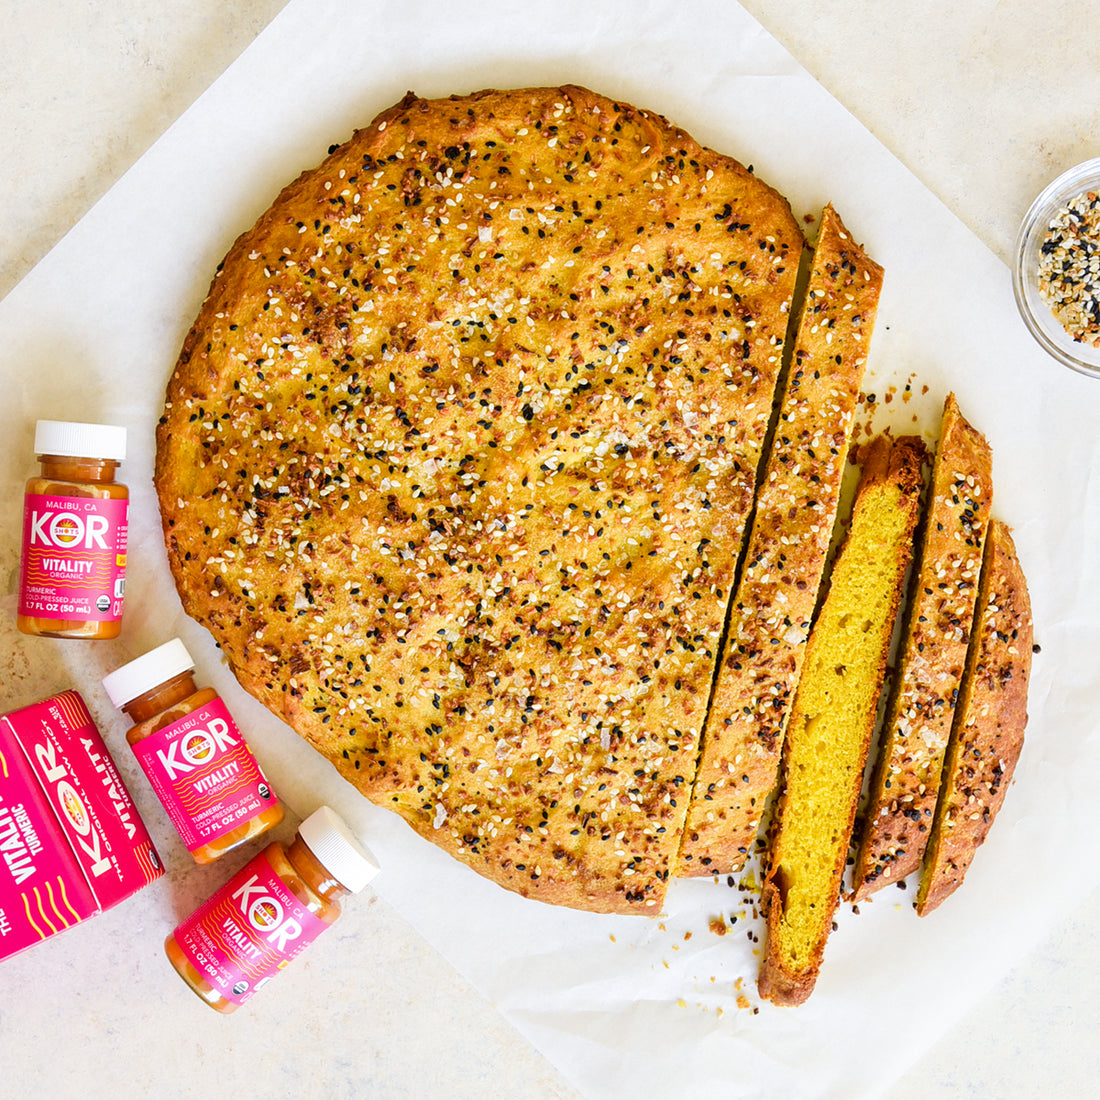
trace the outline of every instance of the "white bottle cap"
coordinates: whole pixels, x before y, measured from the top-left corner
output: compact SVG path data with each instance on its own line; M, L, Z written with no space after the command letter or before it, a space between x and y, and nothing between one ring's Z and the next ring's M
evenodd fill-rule
M380 869L376 859L340 817L329 806L322 806L301 823L298 834L319 862L351 893L358 893L370 882Z
M194 669L194 663L183 642L176 638L152 650L121 667L104 677L102 683L114 706L121 708L139 696L180 674Z
M34 454L112 460L120 462L126 457L126 427L46 420L37 420L34 443Z

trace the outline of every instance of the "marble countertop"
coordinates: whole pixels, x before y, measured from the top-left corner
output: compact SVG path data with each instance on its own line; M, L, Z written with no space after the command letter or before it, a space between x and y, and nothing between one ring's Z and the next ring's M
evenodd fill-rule
M78 1085L83 1095L197 1095L248 1083L253 1095L409 1096L574 1097L572 1086L380 898L367 892L332 936L279 980L297 984L294 1019L268 1006L233 1019L183 1023L186 992L149 1004L142 976L162 959L142 964L127 956L125 915L118 909L70 935L97 934L111 949L76 967L53 943L5 964L0 975L0 1096L57 1095ZM1010 255L1017 226L1033 195L1062 169L1100 152L1100 69L1093 49L1078 49L1067 32L1094 14L1088 0L932 1L904 11L870 0L743 0L744 6L1002 260ZM278 13L284 1L118 0L109 6L71 0L36 6L3 0L5 32L0 38L0 128L7 152L0 160L0 297L7 293ZM1066 922L1051 928L1041 948L1019 961L970 1016L902 1074L890 1097L1088 1095L1100 1062L1099 892ZM368 990L352 1005L310 976L339 974L340 936L368 936L377 946L377 966L356 980ZM136 1050L124 1040L134 1006L156 1017L155 1042ZM115 1008L82 991L106 985L116 991Z

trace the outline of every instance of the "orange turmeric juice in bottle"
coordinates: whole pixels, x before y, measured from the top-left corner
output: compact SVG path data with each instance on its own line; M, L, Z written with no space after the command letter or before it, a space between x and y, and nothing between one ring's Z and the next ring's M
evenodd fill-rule
M173 639L109 674L102 682L113 703L129 715L134 724L125 736L196 863L207 864L280 823L285 813L226 706L213 688L198 689L193 678L194 662L181 640Z
M302 822L295 838L288 847L276 841L263 850L170 935L165 942L166 953L175 970L199 997L221 1013L232 1013L340 917L342 898L361 891L380 868L340 816L324 805Z
M35 446L42 472L27 482L24 501L23 543L19 594L18 627L25 634L74 639L111 639L121 631L128 523L128 489L115 481L115 471L125 456L126 428L105 425L41 420L36 423Z

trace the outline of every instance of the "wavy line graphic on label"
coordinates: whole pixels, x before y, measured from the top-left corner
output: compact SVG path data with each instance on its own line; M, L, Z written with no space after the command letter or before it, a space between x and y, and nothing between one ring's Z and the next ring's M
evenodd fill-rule
M65 881L60 875L58 878L59 890L64 904L72 915L75 923L79 923L83 919L80 914L76 911L70 902L65 887Z
M0 769L2 769L3 778L8 779L10 775L6 760L2 752L0 752Z
M45 884L45 888L48 896L50 908L65 929L69 927L70 923L59 909L57 902L54 896L51 883L48 880Z
M39 547L30 547L28 551L28 559L37 562L54 558L74 562L89 562L94 564L105 559L104 550L82 551L66 547L53 548ZM114 551L110 550L105 556L109 559L113 555Z
M95 561L102 556L103 550L79 550L68 547L50 548L38 546L28 548L28 555L33 558L58 557L63 557L67 560Z
M32 916L28 894L24 893L22 896L23 899L25 912L28 923L38 936L40 940L48 937L38 926L35 922Z
M49 918L45 911L42 897L37 886L32 891L36 900L37 906L37 912L44 922L50 929L52 934L56 934L59 930Z
M145 878L146 884L150 884L158 879L162 873L155 857L151 843L144 843L133 851Z
M57 696L54 701L70 729L75 730L91 723L91 717L80 696L74 691L69 690Z
M113 563L110 559L105 559L101 554L91 558L80 558L68 552L54 552L50 553L33 551L28 553L28 572L34 569L52 570L58 567L48 563L59 562L78 564L87 564L89 568L71 571L74 577L97 571L101 572L112 567Z

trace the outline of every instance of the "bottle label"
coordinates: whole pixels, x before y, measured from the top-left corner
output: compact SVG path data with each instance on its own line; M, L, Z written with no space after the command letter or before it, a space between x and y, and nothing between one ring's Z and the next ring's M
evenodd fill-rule
M25 497L23 532L23 551L18 614L48 619L114 622L122 618L128 523L128 500L30 494Z
M187 847L192 852L235 829L278 802L222 698L216 698L134 744L132 749Z
M260 853L175 930L175 940L192 965L220 995L240 1006L330 926L314 914L288 888L269 862L266 852Z

